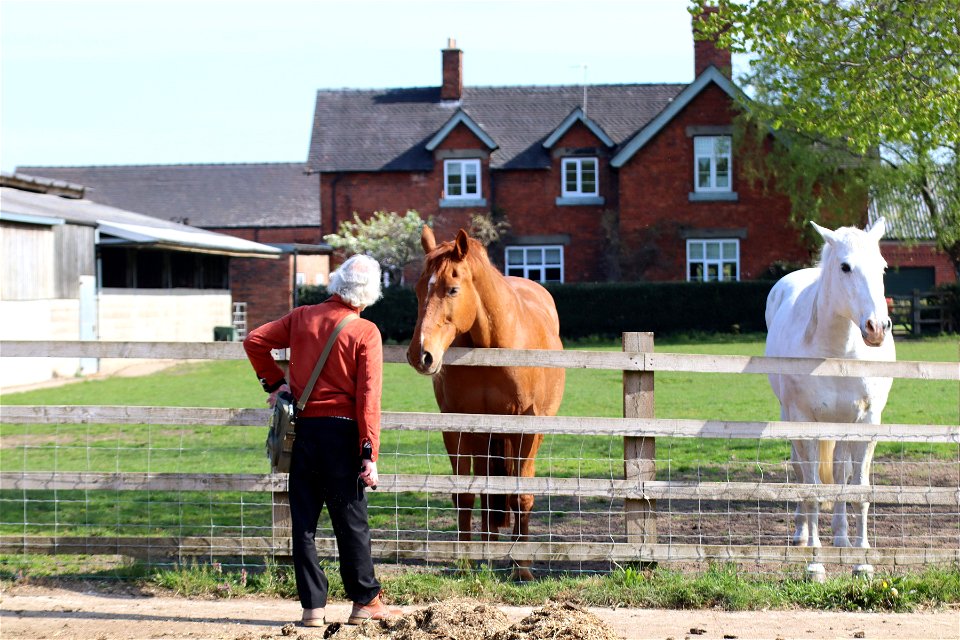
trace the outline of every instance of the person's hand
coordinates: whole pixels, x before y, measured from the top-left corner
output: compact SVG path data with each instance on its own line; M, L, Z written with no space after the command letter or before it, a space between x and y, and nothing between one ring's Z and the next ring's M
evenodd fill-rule
M288 384L284 383L274 391L269 394L267 401L268 406L272 409L275 405L277 400L277 396L282 393L286 393L292 397L292 393L290 388Z
M376 462L374 462L368 459L363 459L361 462L361 470L359 476L365 485L373 489L376 489L378 482L378 475Z

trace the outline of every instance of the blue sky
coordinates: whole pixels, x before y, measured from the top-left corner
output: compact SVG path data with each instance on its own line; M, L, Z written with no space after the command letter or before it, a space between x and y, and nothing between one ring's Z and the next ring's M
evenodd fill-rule
M227 1L92 1L2 0L0 7L0 62L2 69L2 102L0 106L0 163L6 172L20 165L82 165L305 161L317 88L362 88L439 86L442 50L451 36L464 52L464 83L471 86L581 84L586 64L586 83L689 82L693 76L693 44L686 0L494 1Z

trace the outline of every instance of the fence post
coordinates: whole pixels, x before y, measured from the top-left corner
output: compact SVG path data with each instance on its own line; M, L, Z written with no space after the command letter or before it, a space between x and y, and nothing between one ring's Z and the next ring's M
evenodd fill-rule
M654 372L623 371L623 414L625 418L654 418ZM655 461L656 447L655 438L626 436L624 440L624 475L627 482L655 480ZM651 544L656 542L656 501L644 499L625 499L625 515L627 542ZM654 334L650 332L631 332L622 334L623 351L636 352L654 352Z
M919 289L914 289L912 292L911 306L912 324L913 334L916 336L922 336L921 317L920 294Z
M292 530L292 520L290 509L289 495L287 491L272 492L272 533L274 550L276 548L278 539L283 540L290 539ZM289 381L289 350L277 350L274 354L275 360L284 373L285 378ZM286 558L286 554L274 553L277 557ZM277 469L271 465L271 473L278 473Z

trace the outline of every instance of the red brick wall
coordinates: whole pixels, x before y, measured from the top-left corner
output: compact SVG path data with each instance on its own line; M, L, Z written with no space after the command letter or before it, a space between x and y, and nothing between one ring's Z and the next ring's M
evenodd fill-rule
M717 86L711 84L620 169L620 214L622 242L631 247L638 260L644 278L650 280L682 280L686 278L686 243L682 232L697 229L746 229L746 237L740 240L741 280L757 279L775 260L802 262L809 259L809 253L801 243L799 231L789 223L790 201L784 196L764 194L760 187L749 183L740 177L736 153L732 161L733 189L740 197L736 202L717 201L689 202L688 194L694 191L693 138L687 135L687 127L728 125L733 117L730 98Z
M932 243L921 243L913 245L908 245L898 242L883 241L881 245L881 252L888 264L888 268L901 267L933 267L935 275L935 285L957 282L956 272L949 257Z
M291 259L288 254L277 259L235 258L230 261L231 290L233 302L247 302L247 329L250 330L284 315L289 312L292 306L292 285L293 279Z
M733 118L730 96L711 84L619 171L610 169L608 151L584 125L576 124L555 145L550 169L496 171L491 175L484 145L465 126L456 127L440 146L433 170L426 172L351 173L321 176L323 233L330 233L335 224L358 212L363 218L378 210L401 212L415 208L424 219L433 216L436 235L439 241L452 239L459 228L468 226L471 213L486 213L493 205L505 211L513 236L569 236L564 251L566 282L602 281L607 278L603 266L607 243L601 221L604 211L620 209L620 239L629 251L624 279L683 280L686 276L686 244L684 232L699 229L746 229L746 237L740 240L742 280L759 278L774 261L803 262L810 258L797 230L789 222L790 203L786 197L766 194L740 177L736 155L733 162L733 189L739 194L739 201L690 202L688 196L693 190L693 138L687 135L687 127L729 125ZM475 208L439 208L443 184L443 151L475 149L482 159L482 190L488 206ZM561 157L593 149L600 162L600 194L605 200L604 205L560 206L555 203L561 192ZM503 256L493 256L501 264Z
M503 171L496 174L496 204L504 210L511 225L511 233L516 236L559 235L569 236L569 243L564 246L564 274L566 282L589 282L606 280L601 257L607 245L600 221L603 211L616 207L616 174L609 170L609 158L604 146L589 129L578 122L554 145L550 170ZM598 158L599 193L606 200L603 205L558 206L555 201L562 194L561 175L561 160L575 149L581 155L593 154ZM502 256L498 256L498 262L502 262Z
M247 258L233 258L230 262L230 285L233 302L247 302L247 326L249 330L285 315L292 308L293 265L290 255L284 255L277 259ZM319 227L288 227L284 228L213 228L209 230L261 243L293 243L316 244L323 242Z

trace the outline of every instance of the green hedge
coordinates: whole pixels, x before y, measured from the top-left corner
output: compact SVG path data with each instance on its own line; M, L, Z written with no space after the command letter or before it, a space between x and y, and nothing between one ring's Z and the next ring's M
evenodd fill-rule
M557 305L563 339L574 339L592 336L617 337L627 331L652 331L658 334L701 332L748 332L765 331L764 314L766 297L773 283L768 280L732 283L605 283L548 285ZM383 299L364 312L364 317L377 324L384 339L401 343L409 341L417 316L415 293L410 288L392 287L385 290ZM301 304L314 304L327 298L326 290L321 287L302 287L299 298Z
M711 332L730 333L766 331L764 316L766 297L774 282L768 281L726 283L608 283L552 285L548 287L557 304L563 339L573 339L591 336L616 337L628 331L651 331L659 335L696 332Z

